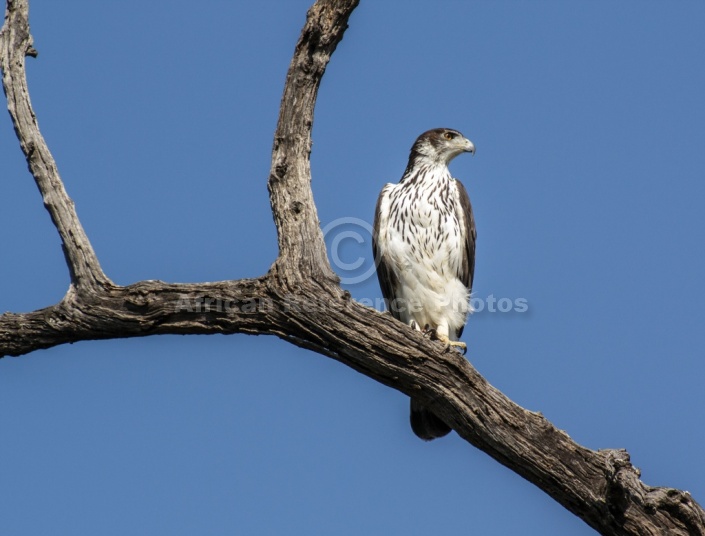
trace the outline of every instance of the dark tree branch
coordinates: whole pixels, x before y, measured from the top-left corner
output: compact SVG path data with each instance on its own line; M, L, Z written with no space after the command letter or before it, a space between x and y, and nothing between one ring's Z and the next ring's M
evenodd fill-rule
M173 284L148 280L124 287L114 285L103 273L59 177L56 166L39 131L29 100L24 69L24 56L33 52L27 17L27 0L7 0L7 12L0 38L0 59L8 105L22 149L62 240L73 283L61 303L30 313L0 315L0 356L25 354L35 350L77 341L168 334L246 333L275 335L294 344L331 357L380 382L426 403L462 437L540 488L603 535L705 535L705 511L685 492L668 488L652 488L642 483L625 450L592 451L579 445L540 415L519 407L492 386L459 354L446 351L389 316L352 301L340 288L328 262L310 187L311 131L316 94L326 66L344 32L358 0L319 0L310 10L288 71L274 143L268 186L279 243L279 256L267 275L254 279L195 284Z
M335 283L339 281L329 264L310 185L311 179L310 163L311 135L316 98L321 79L331 56L343 36L350 15L360 0L338 0L327 2L317 2L309 10L288 71L281 103L278 123L274 139L272 161L268 184L271 204L279 240L279 258L276 263L277 274L284 277L283 282L294 288L302 281L313 279Z

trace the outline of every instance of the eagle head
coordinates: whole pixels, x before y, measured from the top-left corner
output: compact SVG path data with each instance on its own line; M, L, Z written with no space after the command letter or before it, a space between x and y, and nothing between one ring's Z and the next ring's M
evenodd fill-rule
M410 164L418 159L430 160L434 163L447 165L455 157L464 152L475 153L475 147L473 143L462 135L459 131L446 128L437 128L425 132L419 136L412 147L410 157Z

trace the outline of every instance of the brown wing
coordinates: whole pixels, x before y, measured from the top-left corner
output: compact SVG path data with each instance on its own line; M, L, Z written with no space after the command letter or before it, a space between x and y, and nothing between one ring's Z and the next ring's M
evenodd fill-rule
M381 228L383 217L381 213L381 206L387 190L386 186L380 194L376 205L373 228L372 243L373 251L377 274L380 286L385 303L386 308L396 319L401 320L397 308L390 306L390 302L396 298L395 293L398 283L387 258L382 254L379 241Z
M459 208L458 221L464 226L461 230L464 240L463 257L461 260L460 271L458 277L471 292L474 276L475 262L476 230L472 208L470 200L466 190L461 181L454 179L458 194L459 202ZM463 331L463 326L458 331L457 336L460 337Z
M471 291L474 277L475 257L476 230L472 208L470 200L464 185L459 180L454 179L458 192L460 204L459 208L458 221L464 224L463 232L464 244L463 258L461 264L461 269L458 276L465 286Z

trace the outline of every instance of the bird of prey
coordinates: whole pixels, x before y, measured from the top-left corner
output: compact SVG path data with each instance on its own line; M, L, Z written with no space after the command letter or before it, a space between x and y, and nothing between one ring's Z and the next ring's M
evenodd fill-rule
M374 218L373 247L379 282L387 308L395 318L449 346L466 348L465 343L459 341L470 309L469 300L474 274L476 231L470 200L462 183L451 176L448 165L453 158L464 152L475 153L474 144L455 129L439 128L422 133L412 146L407 166L398 184L385 184L378 199ZM451 428L412 397L410 419L413 432L422 439L429 440L444 436Z

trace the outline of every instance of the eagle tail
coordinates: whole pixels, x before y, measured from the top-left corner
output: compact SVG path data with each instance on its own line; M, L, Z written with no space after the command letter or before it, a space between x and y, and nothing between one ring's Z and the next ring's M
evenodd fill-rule
M437 416L417 400L411 397L410 406L410 422L413 431L421 440L428 441L445 436L451 431L451 428Z

